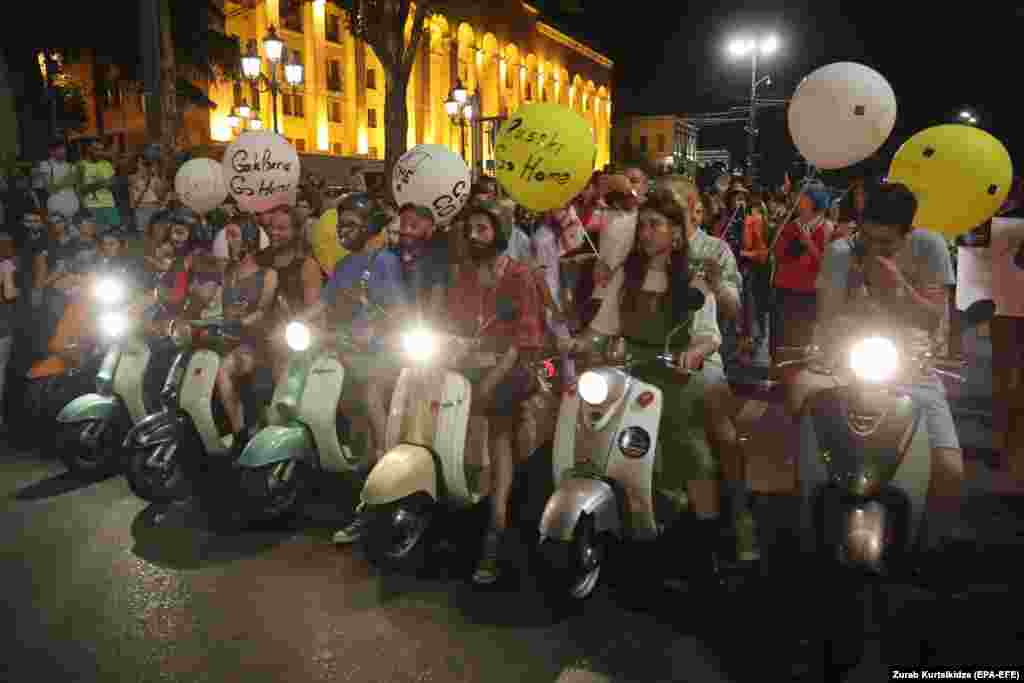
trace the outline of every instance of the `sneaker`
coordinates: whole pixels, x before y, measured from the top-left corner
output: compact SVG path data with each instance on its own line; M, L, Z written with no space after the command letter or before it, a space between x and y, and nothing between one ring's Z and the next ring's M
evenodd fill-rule
M490 585L496 582L500 576L499 553L501 542L501 532L492 529L487 534L484 540L481 558L473 575L473 582L478 585Z
M340 530L334 535L333 540L334 544L349 544L357 542L369 532L370 526L370 516L359 512L354 519L344 528Z

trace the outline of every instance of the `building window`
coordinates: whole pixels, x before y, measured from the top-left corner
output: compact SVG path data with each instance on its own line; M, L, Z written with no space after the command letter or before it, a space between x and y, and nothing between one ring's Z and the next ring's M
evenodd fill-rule
M283 111L284 115L289 116L293 116L292 99L291 95L286 94L282 96L282 101Z
M368 119L368 128L373 129L377 128L377 109L368 109L367 115Z
M341 102L335 101L330 101L328 104L328 118L330 123L342 123L342 106Z
M647 153L647 136L640 136L640 151L645 154Z
M288 30L300 33L304 32L303 31L302 10L305 3L297 0L286 0L280 4L280 13L281 27Z
M334 14L328 14L325 21L325 37L327 41L335 43L341 43L341 19L340 15Z
M304 152L306 148L305 141L304 139L295 139L293 144L297 152Z
M657 134L657 152L660 154L664 154L666 150L666 142L664 134Z
M233 86L233 104L236 106L240 105L243 98L242 89L242 82L236 81Z
M341 64L339 60L327 60L327 90L333 92L342 92L342 87Z
M548 93L546 88L542 88L541 91L541 101L544 102L548 102Z
M369 147L368 156L373 159L379 159L379 153L377 147Z
M250 83L250 99L248 104L253 108L260 108L259 104L261 100L260 101L260 96L259 87L258 83Z
M376 90L376 74L375 69L369 68L366 73L366 88L369 90Z
M339 156L343 155L343 149L341 143L332 143L332 153Z
M513 73L518 70L512 65L508 65L506 69L505 82L505 88L511 91L514 87Z
M533 97L533 91L531 82L526 84L524 99L531 100Z
M300 65L304 64L302 57L302 53L301 50L295 49L289 51L289 56L294 55L294 60Z

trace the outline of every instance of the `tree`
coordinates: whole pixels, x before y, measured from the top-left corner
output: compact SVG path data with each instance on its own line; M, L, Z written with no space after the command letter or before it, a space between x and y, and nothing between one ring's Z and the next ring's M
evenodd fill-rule
M384 111L386 168L390 170L399 157L406 151L408 120L407 95L410 76L427 21L434 10L436 3L425 0L416 3L408 39L405 30L413 10L413 0L355 0L344 4L334 1L347 12L351 33L371 47L381 64L385 75L385 106Z

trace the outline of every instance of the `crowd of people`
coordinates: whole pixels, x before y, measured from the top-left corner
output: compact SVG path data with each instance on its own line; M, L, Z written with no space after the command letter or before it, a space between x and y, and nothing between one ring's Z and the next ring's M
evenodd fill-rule
M72 303L96 271L117 267L163 305L154 323L190 314L241 320L241 342L224 361L216 386L237 445L244 443L241 389L262 366L281 376L287 360L282 325L297 319L316 325L343 324L371 352L413 311L443 328L481 337L500 362L477 379L475 408L489 419L494 485L491 520L474 581L495 582L515 467L522 451L515 446L521 406L535 388L525 366L546 349L557 348L563 357L562 388L573 387L573 357L625 336L635 358L670 350L697 379L662 369L649 379L665 392L663 448L680 466L665 467L660 489L685 495L697 516L698 537L719 556L740 564L755 561L759 553L727 370L762 362L766 345L772 358L819 340L857 291L933 339L946 329L945 289L953 284L949 255L941 236L910 228L917 203L907 188L859 180L840 196L813 181L763 192L737 176L722 189L700 188L683 176L652 178L638 167L597 172L571 204L538 214L515 204L491 177L479 178L463 211L447 225L439 225L428 206L391 206L387 197L358 192L329 199L323 180L305 175L296 200L255 215L242 213L232 199L204 218L176 202L167 174L143 151L129 175L115 168L97 144L77 166L66 163L62 146L55 143L20 207L7 204L8 233L0 235L3 316L0 320L0 361L10 379L30 379ZM927 425L935 456L935 492L954 527L963 467L953 422L940 386L928 384L914 394L926 405ZM344 400L360 402L369 416L373 460L381 456L390 392L400 369L384 363L356 373ZM322 215L334 210L341 259L325 264L312 247ZM50 196L71 189L81 197L81 208L70 216L46 209ZM335 539L348 544L365 535L367 520L359 514ZM796 412L813 379L792 377L791 409ZM704 305L695 313L686 307L690 287L704 293ZM695 429L706 430L713 448L702 450L690 436ZM142 241L142 258L129 257L128 239ZM517 312L513 321L498 314L509 304Z

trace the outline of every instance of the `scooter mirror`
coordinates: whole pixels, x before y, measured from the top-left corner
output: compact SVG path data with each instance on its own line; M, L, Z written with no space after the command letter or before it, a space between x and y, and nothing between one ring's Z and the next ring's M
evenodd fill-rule
M688 289L686 296L686 309L692 311L700 310L705 305L705 294L700 290L692 287Z
M520 312L515 303L507 297L498 296L496 300L496 315L497 319L503 322L512 322L518 319Z
M968 327L975 327L991 320L994 316L996 307L993 300L989 299L984 299L975 302L968 307L964 312L964 316Z

